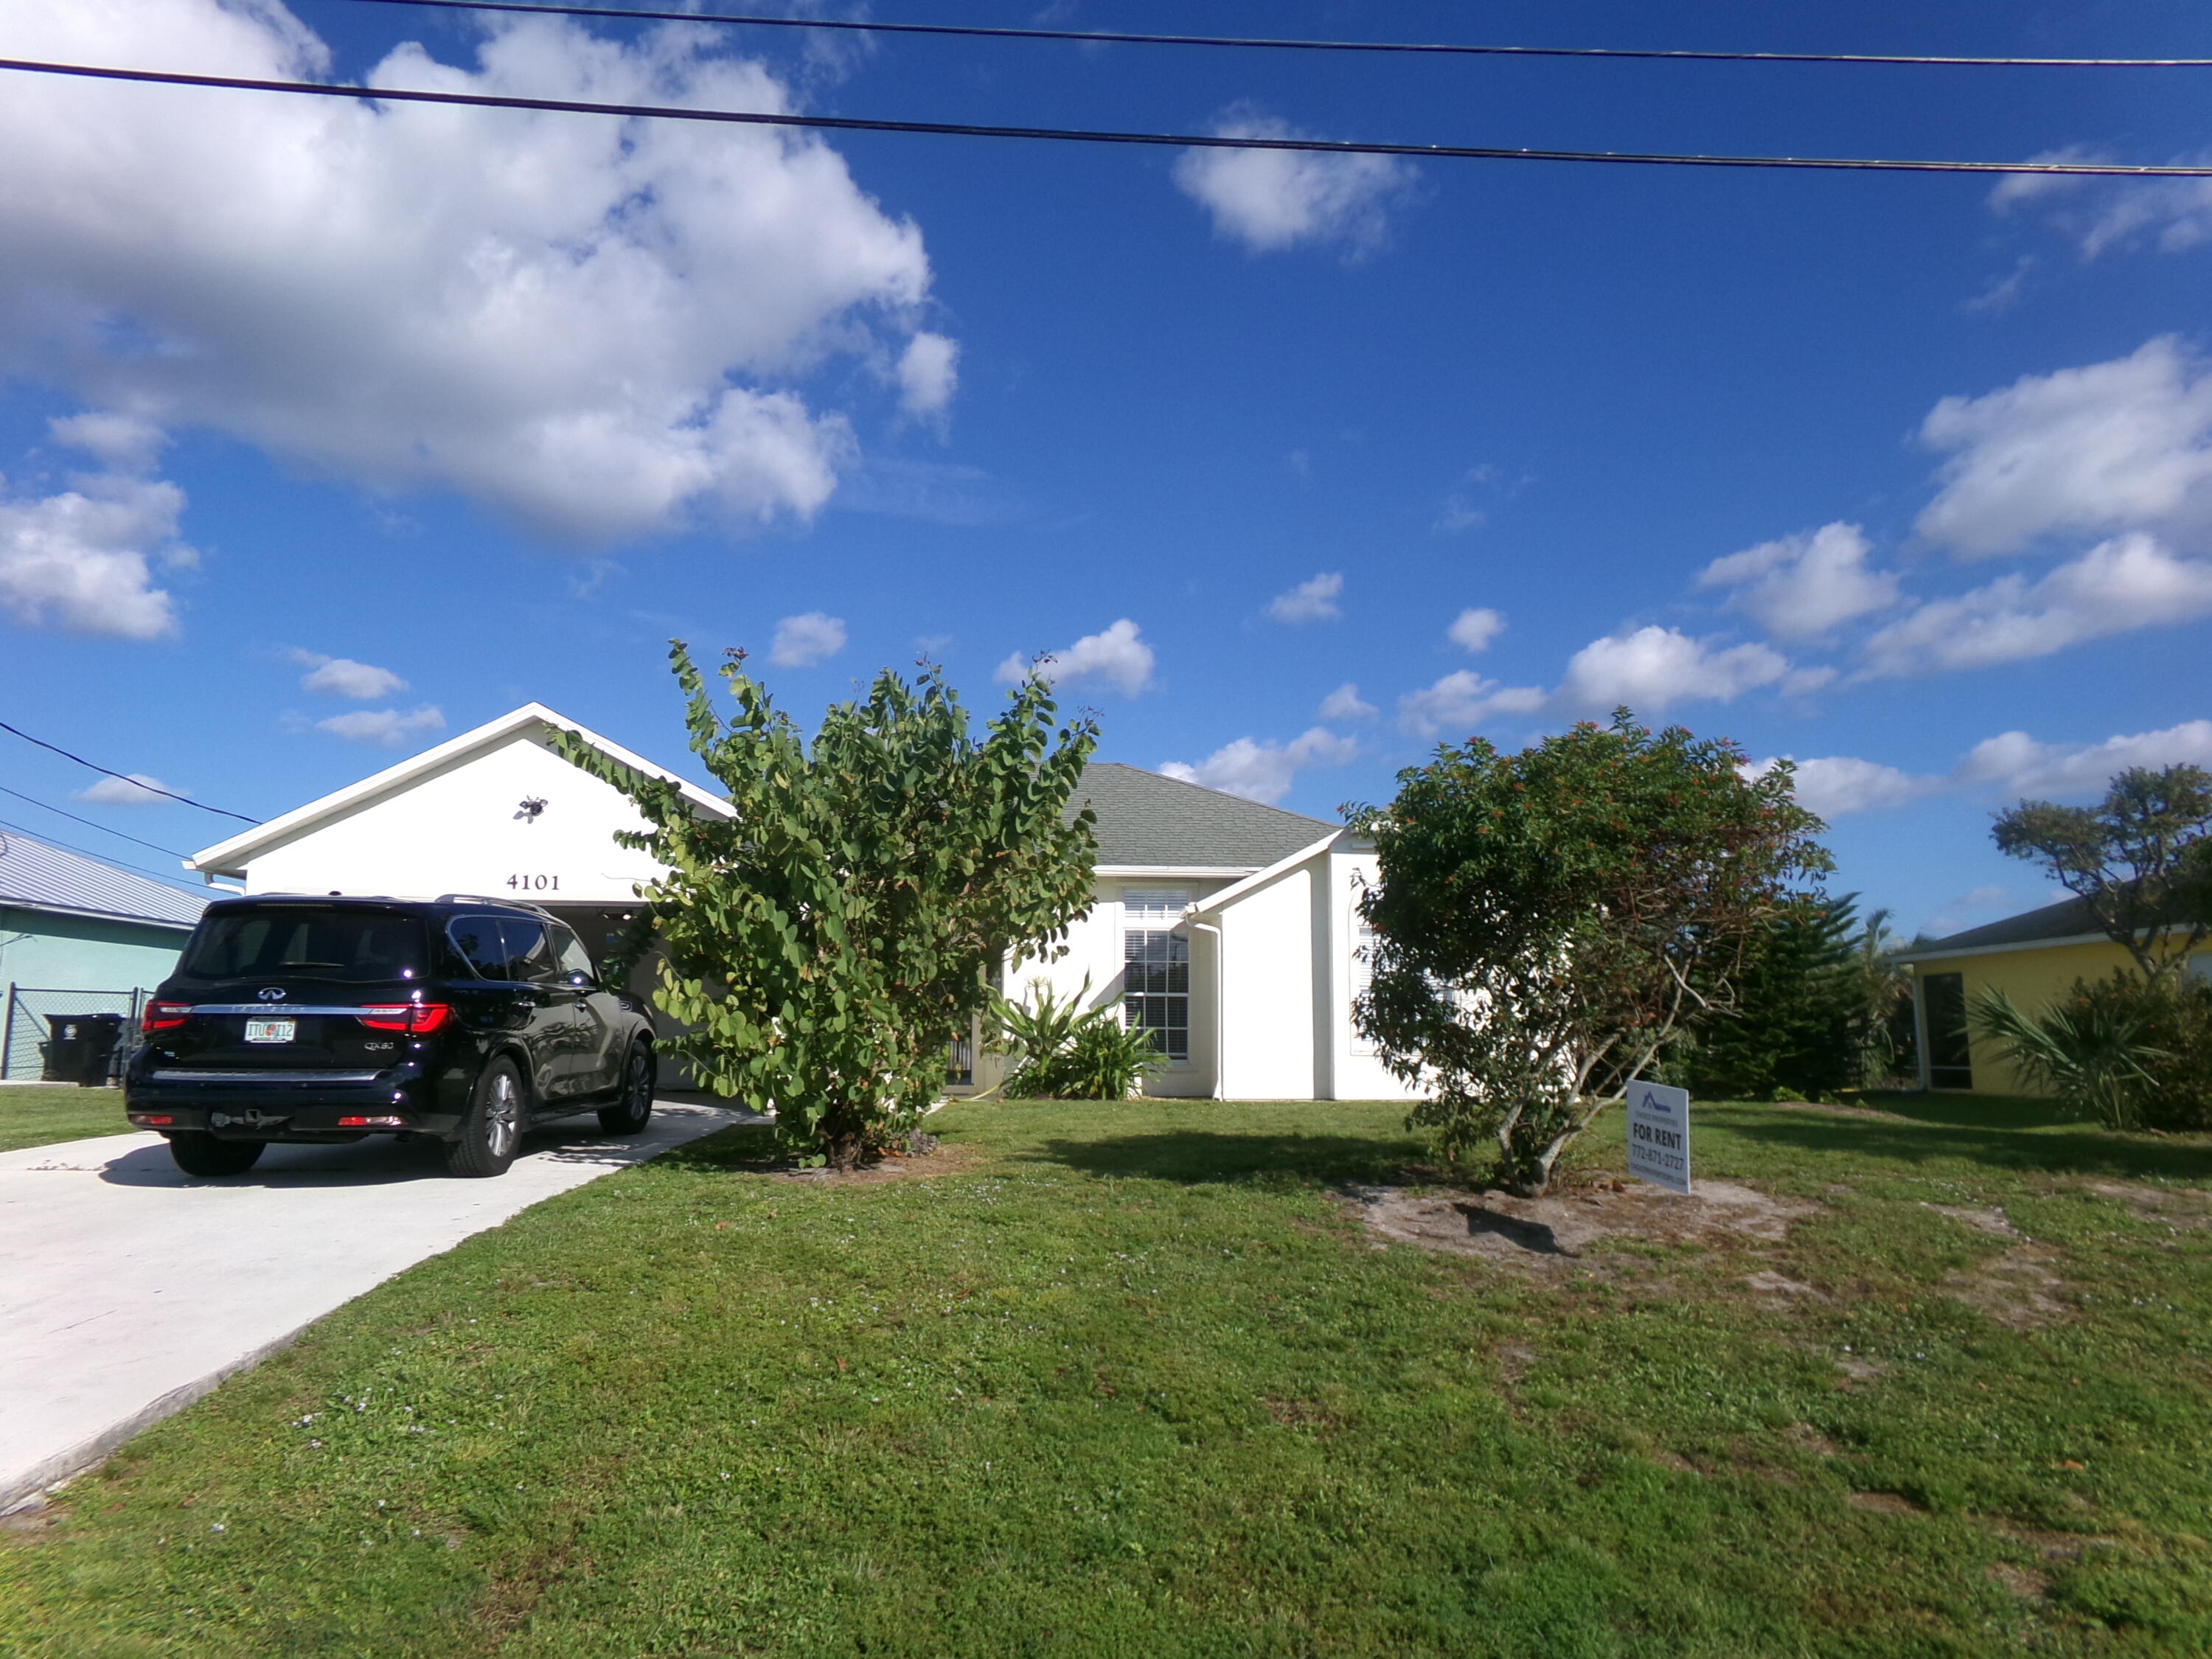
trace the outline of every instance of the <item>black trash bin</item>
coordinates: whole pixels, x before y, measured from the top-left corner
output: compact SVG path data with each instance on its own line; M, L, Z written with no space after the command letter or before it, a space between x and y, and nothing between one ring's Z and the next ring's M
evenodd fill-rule
M48 1016L50 1039L47 1046L42 1080L94 1086L105 1085L124 1030L125 1017L112 1012Z

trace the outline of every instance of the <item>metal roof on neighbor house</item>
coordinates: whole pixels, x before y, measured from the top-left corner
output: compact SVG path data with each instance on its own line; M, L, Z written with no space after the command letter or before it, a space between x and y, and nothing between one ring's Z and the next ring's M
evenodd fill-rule
M194 925L210 900L126 872L11 831L0 833L0 906L111 918L185 930Z
M1339 826L1122 763L1094 763L1088 767L1068 809L1068 817L1087 802L1097 815L1097 864L1103 866L1258 870L1313 845Z

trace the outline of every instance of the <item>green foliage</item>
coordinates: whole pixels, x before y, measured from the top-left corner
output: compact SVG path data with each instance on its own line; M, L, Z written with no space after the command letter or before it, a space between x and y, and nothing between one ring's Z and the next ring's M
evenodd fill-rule
M968 713L933 666L910 685L886 669L862 700L832 706L811 742L744 672L739 651L721 668L737 710L726 725L681 642L670 653L685 700L691 747L727 793L732 818L702 817L672 782L627 769L570 732L555 734L559 753L628 794L652 828L617 839L655 858L669 872L639 890L647 905L624 945L632 952L660 941L655 1004L687 1029L666 1046L687 1059L703 1085L775 1114L788 1148L848 1168L913 1122L942 1085L945 1042L989 1002L988 971L1012 950L1048 955L1089 904L1095 851L1091 812L1061 817L1097 738L1096 722L1084 718L1053 732L1055 706L1046 683L1032 675L1015 690L980 742L970 735Z
M1782 1098L1829 1099L1862 1082L1869 1000L1854 898L1807 894L1755 927L1735 978L1734 1008L1712 1017L1693 1031L1685 1066L1687 1086L1700 1097L1755 1100Z
M1979 1035L1996 1044L2002 1057L2024 1082L2049 1090L2065 1104L2116 1128L2136 1128L2142 1097L2152 1080L2147 1062L2163 1056L2147 1040L2148 1012L2114 999L2069 999L2032 1016L2019 1009L2001 989L1987 988L1978 998L1972 1016Z
M1060 1000L1047 981L1033 981L1027 1002L994 997L987 1015L992 1025L989 1047L1009 1058L1010 1069L1000 1091L1009 1098L1117 1100L1133 1095L1146 1077L1164 1060L1146 1032L1127 1029L1118 999L1086 1012L1083 1006L1091 983L1087 975L1080 989L1071 999Z
M2035 1015L2024 1014L1999 991L1985 991L1973 1012L1978 1030L2026 1080L2051 1091L2069 1107L2118 1129L2212 1130L2212 985L2164 978L2147 981L2122 969L2102 980L2077 981L2067 996Z
M1876 1089L1917 1068L1917 1041L1913 1018L1911 975L1892 955L1901 944L1887 925L1894 913L1887 908L1877 908L1865 916L1857 944L1856 960L1862 1008L1859 1032L1860 1086Z
M2212 774L2196 765L2176 764L2157 771L2133 767L2115 775L2103 800L2093 807L2068 807L2045 801L2026 801L1996 817L1993 834L2000 852L2038 864L2065 889L2083 899L2100 928L2130 951L2147 981L2173 977L2212 931Z
M1433 1129L1449 1162L1494 1143L1500 1180L1516 1192L1541 1193L1560 1154L1631 1077L1651 1063L1679 1025L1731 1006L1735 975L1753 929L1784 906L1792 881L1830 866L1814 838L1820 822L1795 803L1786 762L1751 777L1741 747L1672 727L1654 734L1620 709L1607 728L1588 723L1511 755L1476 737L1399 775L1400 793L1388 808L1357 810L1353 826L1376 840L1379 882L1361 904L1376 934L1373 980L1355 1015L1394 1074L1427 1094L1412 1121Z

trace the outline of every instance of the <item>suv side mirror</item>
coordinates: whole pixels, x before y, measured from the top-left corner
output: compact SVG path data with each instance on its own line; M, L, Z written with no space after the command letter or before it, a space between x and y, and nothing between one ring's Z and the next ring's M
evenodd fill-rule
M591 975L581 971L572 971L567 977L568 985L574 989L597 989L597 982Z

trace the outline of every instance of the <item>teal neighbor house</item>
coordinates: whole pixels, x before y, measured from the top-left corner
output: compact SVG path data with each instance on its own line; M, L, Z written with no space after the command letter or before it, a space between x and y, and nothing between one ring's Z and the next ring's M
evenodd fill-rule
M43 989L128 993L157 986L172 970L183 944L210 900L11 831L0 831L0 986Z

